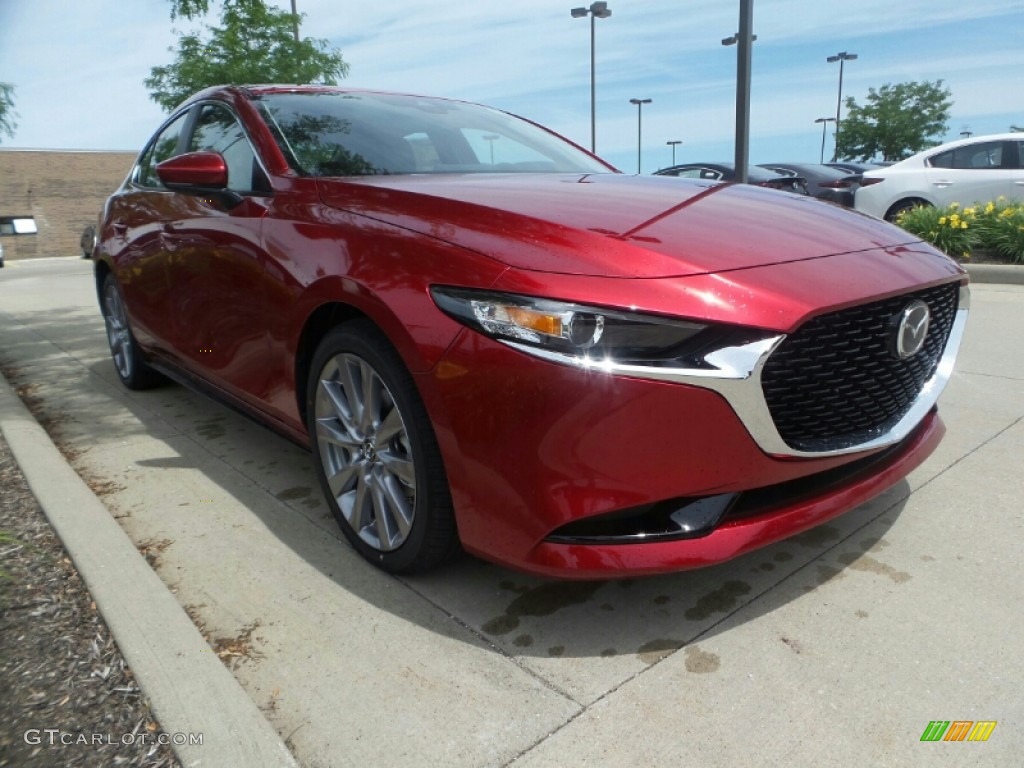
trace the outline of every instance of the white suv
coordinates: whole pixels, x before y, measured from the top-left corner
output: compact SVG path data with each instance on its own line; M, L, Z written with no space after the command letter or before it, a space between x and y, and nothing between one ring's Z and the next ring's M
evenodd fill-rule
M861 186L856 190L854 207L858 210L891 221L903 210L919 205L946 206L954 202L964 205L995 200L1001 196L1010 199L1024 199L1024 133L1006 133L962 139L923 151L891 166L864 172Z

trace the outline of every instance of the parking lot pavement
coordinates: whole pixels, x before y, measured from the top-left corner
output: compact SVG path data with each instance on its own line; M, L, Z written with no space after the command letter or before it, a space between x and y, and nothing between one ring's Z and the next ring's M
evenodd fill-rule
M156 572L210 640L243 640L231 672L303 766L812 765L1014 765L1024 751L1024 672L1019 639L1024 629L1024 594L1018 574L1024 526L1024 480L1019 468L1024 442L1024 286L978 285L958 369L940 403L949 432L936 454L904 482L837 521L716 568L648 579L586 583L543 581L468 558L417 579L388 577L365 564L345 545L321 500L308 454L202 397L174 385L139 394L121 389L109 360L87 262L66 259L16 265L0 274L0 362L70 461L134 542L154 555ZM998 722L987 743L925 743L920 737L932 720Z

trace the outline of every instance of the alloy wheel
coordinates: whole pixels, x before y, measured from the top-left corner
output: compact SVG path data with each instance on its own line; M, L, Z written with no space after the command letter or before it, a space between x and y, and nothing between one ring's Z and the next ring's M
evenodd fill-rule
M332 356L323 367L318 380L314 409L315 438L328 487L345 521L364 543L380 552L390 552L401 546L409 535L415 518L416 488L415 460L405 420L392 394L377 371L364 359L350 352Z
M131 335L123 302L116 284L112 280L107 282L104 292L105 316L108 341L115 368L123 380L131 377L133 361L132 356L133 352Z

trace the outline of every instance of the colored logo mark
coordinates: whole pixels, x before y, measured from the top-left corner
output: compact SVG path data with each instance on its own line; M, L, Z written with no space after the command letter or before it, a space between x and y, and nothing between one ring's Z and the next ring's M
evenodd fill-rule
M930 721L919 741L987 741L995 728L997 721Z

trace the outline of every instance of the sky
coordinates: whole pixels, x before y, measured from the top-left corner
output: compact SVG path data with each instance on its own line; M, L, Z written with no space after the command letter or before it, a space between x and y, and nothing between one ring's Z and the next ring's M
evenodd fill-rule
M817 162L823 133L815 118L835 116L840 66L825 59L843 50L859 56L843 66L843 94L863 103L870 88L898 82L943 80L952 92L951 120L944 140L1005 131L1024 122L1024 0L754 0L750 152L752 162ZM573 19L569 11L583 0L520 0L516 2L296 0L304 36L322 39L341 51L351 70L341 85L451 97L482 103L528 117L589 148L590 140L590 19ZM152 67L172 62L177 32L193 29L187 21L170 22L168 0L0 0L0 81L14 84L18 127L13 138L0 137L0 148L139 150L165 117L142 84ZM677 141L676 162L731 160L734 154L736 49L720 43L738 30L739 0L609 0L612 17L596 20L597 154L626 172L637 171L637 108L628 100L651 98L642 111L641 170L646 174L672 163L671 141ZM832 136L829 124L824 154L832 155ZM287 8L290 0L270 0Z

